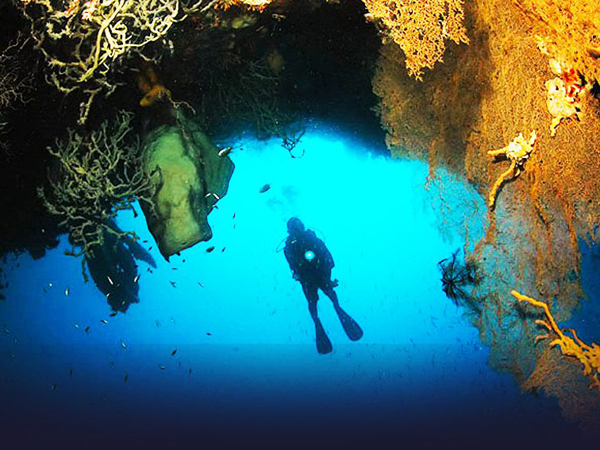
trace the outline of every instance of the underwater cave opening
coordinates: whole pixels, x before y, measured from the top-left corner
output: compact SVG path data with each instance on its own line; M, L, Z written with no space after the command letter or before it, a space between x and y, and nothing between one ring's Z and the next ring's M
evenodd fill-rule
M440 290L437 263L467 242L470 251L486 228L485 176L478 180L479 194L465 179L442 170L444 158L435 158L439 165L428 172L426 162L389 159L371 82L381 43L375 26L366 20L362 1L320 2L297 0L259 16L242 15L221 16L228 25L215 31L214 52L201 56L211 38L198 44L203 25L190 20L173 30L171 48L150 71L136 61L117 75L125 88L95 107L88 131L119 109L135 110L141 137L157 123L174 122L173 103L159 101L151 108L140 107L139 76L152 71L177 102L189 102L204 118L202 125L225 148L231 146L237 167L230 190L209 217L216 237L173 258L170 266L161 260L157 272L140 263L140 301L125 314L110 313L105 297L81 280L79 262L60 253L68 247L65 241L38 262L25 255L10 261L0 275L0 307L4 307L4 340L0 346L10 358L1 362L0 390L20 415L64 412L71 418L84 403L108 416L121 407L123 422L135 415L141 397L149 409L178 410L170 419L184 423L193 415L206 419L203 409L209 404L223 429L231 416L241 421L262 407L264 418L279 415L281 403L335 414L343 406L380 408L376 420L392 424L443 420L460 404L464 410L445 426L463 421L465 434L473 424L504 425L516 431L523 416L537 416L526 432L572 432L560 417L554 400L521 394L514 380L491 370L507 370L511 356L543 349L533 336L517 343L512 341L532 315L515 310L507 289L534 280L527 268L518 274L512 268L513 250L526 254L514 239L491 246L487 257L502 254L492 266L500 282L482 301L501 306L474 317L447 299ZM65 134L78 101L68 103L48 87L38 72L44 94L18 112L10 140L28 150L8 155L9 162L1 167L2 210L11 212L2 223L3 250L28 249L34 258L43 256L58 231L37 200L35 186L45 181L48 156L44 148L59 134ZM285 222L291 215L298 215L331 246L342 282L339 289L342 305L365 327L365 338L358 344L348 343L328 300L320 301L319 309L336 352L325 360L314 353L313 330L302 295L277 250L285 236ZM574 326L586 342L598 341L598 249L581 246L581 284L590 297L565 325ZM150 252L154 246L141 218L120 214L121 226L138 232ZM449 125L449 145L442 150L462 168L461 145ZM524 236L518 213L509 216L499 207L499 225ZM503 186L501 201L508 203L529 172ZM474 91L468 77L461 95L467 111L478 113L479 104L463 94ZM300 130L293 154L281 148L281 139L293 131ZM467 130L456 106L437 97L445 112ZM425 108L408 106L419 117L431 118ZM413 132L409 121L396 118L395 123ZM532 367L512 369L521 378ZM575 267L564 280L578 281ZM451 70L453 58L448 58L441 70ZM164 413L154 412L151 420L164 420ZM253 120L259 130L244 133Z
M479 333L442 291L437 263L462 245L463 237L451 232L453 219L462 222L465 215L479 222L485 215L484 199L465 182L441 171L438 182L458 194L442 233L437 208L443 207L437 183L424 190L428 170L425 162L399 161L380 155L324 123L312 122L299 145L306 149L302 158L290 158L278 139L264 140L242 137L230 155L237 166L229 191L209 217L215 237L165 261L160 257L142 218L125 211L119 215L119 226L136 232L157 262L156 270L140 262L140 302L113 317L104 295L82 280L79 261L62 253L68 246L63 236L61 246L37 262L24 255L5 268L11 282L3 303L0 349L12 357L0 359L0 391L14 431L29 426L40 431L40 436L141 436L180 439L218 439L227 428L274 436L302 431L306 437L350 430L364 438L375 432L381 437L420 440L425 429L435 428L429 438L482 436L494 429L524 430L520 420L523 414L530 416L526 430L546 430L549 424L557 424L552 435L571 436L574 430L562 422L557 405L548 399L522 395L513 378L493 372L487 365L488 350L480 344ZM349 342L327 298L319 300L319 313L335 348L331 355L319 355L315 349L314 330L301 289L292 278L283 255L277 251L286 234L286 220L294 214L326 241L335 259L340 305L360 323L366 335L358 342ZM96 418L109 416L114 427L108 430ZM172 429L182 434L167 436ZM266 182L272 187L261 193Z

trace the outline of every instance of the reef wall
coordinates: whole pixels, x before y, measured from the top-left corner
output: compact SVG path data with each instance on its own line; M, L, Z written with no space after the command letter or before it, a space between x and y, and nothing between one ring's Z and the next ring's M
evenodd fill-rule
M496 369L512 373L525 389L541 389L558 398L567 417L576 418L588 427L600 426L600 390L587 390L590 381L582 375L580 362L563 357L558 348L549 349L548 340L534 344L536 336L547 332L534 321L540 318L539 311L516 303L509 293L512 288L547 302L558 323L568 319L584 294L580 286L580 241L597 241L600 210L600 111L597 82L600 78L600 10L586 1L484 0L465 3L465 24L470 45L449 44L442 62L422 75L422 82L410 77L405 68L405 55L393 41L383 45L373 82L374 91L381 98L380 113L382 124L387 131L387 144L394 156L427 159L430 163L432 180L438 167L444 167L464 176L489 200L487 232L482 241L465 245L481 270L484 279L473 294L478 300L481 312L474 320L484 342L491 347L490 364ZM519 145L516 139L521 133L532 144ZM494 157L487 152L501 149L499 157Z

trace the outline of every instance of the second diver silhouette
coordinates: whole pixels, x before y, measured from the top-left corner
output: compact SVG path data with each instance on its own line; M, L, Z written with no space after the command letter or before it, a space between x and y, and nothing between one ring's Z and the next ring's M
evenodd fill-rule
M331 271L335 264L332 256L322 240L320 240L312 230L306 230L300 219L293 217L287 222L288 236L285 243L284 253L292 272L294 278L301 283L304 294L308 302L310 314L315 324L317 349L320 354L326 354L332 352L332 345L322 325L317 312L318 290L321 289L325 295L331 299L335 310L346 333L350 340L357 341L363 336L363 331L356 321L345 312L339 304L338 298L334 288L338 285L337 280L331 280Z

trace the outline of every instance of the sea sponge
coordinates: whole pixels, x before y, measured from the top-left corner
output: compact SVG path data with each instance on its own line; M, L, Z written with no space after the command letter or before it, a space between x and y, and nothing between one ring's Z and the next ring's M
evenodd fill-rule
M146 169L152 174L152 181L155 187L155 193L150 202L142 203L148 226L156 241L161 253L165 259L201 241L209 240L213 234L206 218L218 200L226 194L234 166L228 156L219 156L219 149L210 142L197 125L181 116L178 121L178 126L163 126L153 131L146 139L144 148Z

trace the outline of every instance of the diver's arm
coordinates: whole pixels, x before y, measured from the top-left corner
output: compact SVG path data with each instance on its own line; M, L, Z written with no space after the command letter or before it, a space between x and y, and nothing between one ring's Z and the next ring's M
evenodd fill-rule
M293 256L291 248L287 245L284 249L284 254L292 272L294 279L298 279L298 274L299 266Z

